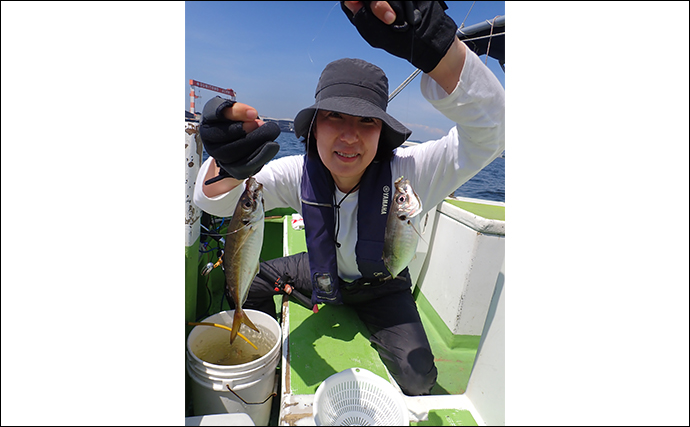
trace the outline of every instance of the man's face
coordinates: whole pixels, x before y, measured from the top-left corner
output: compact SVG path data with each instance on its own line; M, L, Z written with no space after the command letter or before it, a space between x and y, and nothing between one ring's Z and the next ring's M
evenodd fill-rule
M377 151L379 138L382 127L382 120L374 118L353 116L341 113L322 110L317 113L315 132L318 153L323 163L331 173L336 184L341 191L347 192L359 182L365 170L375 157Z

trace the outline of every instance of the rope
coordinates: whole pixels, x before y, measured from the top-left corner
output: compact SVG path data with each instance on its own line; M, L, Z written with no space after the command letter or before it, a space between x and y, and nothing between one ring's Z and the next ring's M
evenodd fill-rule
M340 224L340 217L339 210L342 203L348 196L358 188L361 182L361 178L360 181L349 191L345 195L339 202L334 204L336 227L334 241L335 245L340 249L341 245L337 240L339 232ZM333 196L335 202L335 193Z
M490 47L491 41L493 34L493 32L495 21L498 17L499 16L495 16L493 20L492 20L490 33L489 35L489 39L488 43L486 56L485 61L485 65L487 64L488 60Z
M496 33L492 35L481 36L469 38L462 39L461 41L470 41L483 39L488 38L495 36L503 35L506 33L504 32L499 32L501 33Z

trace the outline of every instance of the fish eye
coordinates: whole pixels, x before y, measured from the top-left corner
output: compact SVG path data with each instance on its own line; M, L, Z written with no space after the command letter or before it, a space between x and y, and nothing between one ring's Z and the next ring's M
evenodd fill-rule
M398 198L398 203L402 203L406 201L406 196L404 195L400 195Z
M244 207L248 209L252 207L252 205L251 201L247 201L244 203Z

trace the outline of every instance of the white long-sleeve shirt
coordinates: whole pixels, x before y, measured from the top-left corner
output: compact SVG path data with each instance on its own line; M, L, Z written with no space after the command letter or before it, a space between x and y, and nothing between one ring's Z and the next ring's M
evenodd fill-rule
M391 163L392 176L391 189L395 189L393 181L401 176L405 177L420 198L424 209L423 213L428 212L502 153L505 148L505 92L497 79L473 52L467 49L466 59L457 88L449 95L432 79L426 73L421 77L421 93L437 110L456 123L447 135L437 140L397 149ZM263 184L266 210L281 207L291 207L301 214L300 191L304 157L298 155L280 158L267 163L255 177L257 181ZM341 203L338 239L341 246L336 248L339 276L347 282L361 277L355 258L355 247L357 240L357 222L358 191L354 191ZM194 203L204 211L217 216L231 216L245 186L240 185L228 193L210 198L203 193L202 186L212 157L201 166L198 174L194 194ZM340 201L346 194L335 188L335 199Z

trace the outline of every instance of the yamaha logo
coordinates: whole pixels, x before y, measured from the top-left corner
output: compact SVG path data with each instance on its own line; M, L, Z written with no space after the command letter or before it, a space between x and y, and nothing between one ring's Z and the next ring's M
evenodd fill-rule
M389 199L390 187L386 185L383 188L383 195L381 211L381 215L386 215L387 213L388 203Z

